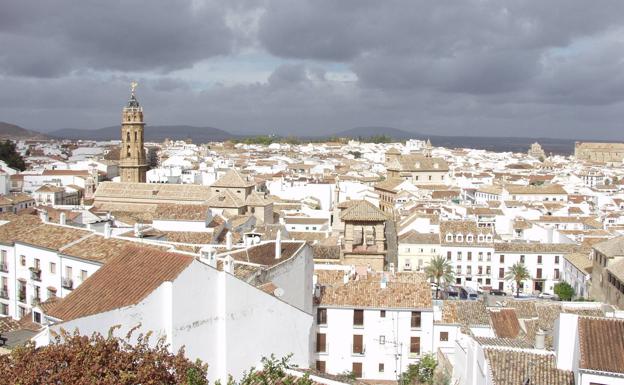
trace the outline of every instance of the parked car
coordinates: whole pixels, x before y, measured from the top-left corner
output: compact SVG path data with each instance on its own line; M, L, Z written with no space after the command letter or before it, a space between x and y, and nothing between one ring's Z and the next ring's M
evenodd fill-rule
M477 300L478 298L478 292L475 290L469 287L460 287L460 299Z
M505 292L501 290L494 289L489 291L489 294L495 296L506 296L506 294Z
M538 298L555 300L559 300L559 298L556 294L548 293L540 293L539 295L538 293Z

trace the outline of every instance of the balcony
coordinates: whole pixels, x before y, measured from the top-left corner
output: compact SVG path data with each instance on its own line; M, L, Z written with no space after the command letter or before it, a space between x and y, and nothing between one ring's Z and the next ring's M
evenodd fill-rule
M26 303L26 294L25 290L23 291L19 291L18 294L18 300L21 302Z
M319 345L317 343L316 349L316 353L319 354L324 354L328 353L328 343L327 343Z
M8 271L8 264L6 263L0 263L0 272L2 272L7 273Z
M41 281L41 271L39 268L35 267L32 267L29 269L31 273L31 279L37 281Z
M73 289L73 280L70 278L63 278L62 281L62 287L66 289L71 290Z
M2 289L4 290L0 290L0 298L5 299L9 299L8 290L6 289Z

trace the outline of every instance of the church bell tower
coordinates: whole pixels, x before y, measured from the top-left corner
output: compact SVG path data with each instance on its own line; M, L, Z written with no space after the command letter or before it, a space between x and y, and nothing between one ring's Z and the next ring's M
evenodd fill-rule
M131 95L127 104L123 109L122 115L121 134L122 143L120 150L120 163L119 163L121 182L131 182L146 183L146 172L148 168L144 146L144 130L143 111L135 96L136 82L131 82Z

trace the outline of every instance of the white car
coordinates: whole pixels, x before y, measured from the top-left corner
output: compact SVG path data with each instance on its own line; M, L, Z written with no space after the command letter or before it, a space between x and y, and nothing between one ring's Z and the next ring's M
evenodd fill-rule
M559 299L557 295L556 294L546 293L540 293L538 296L538 298L546 299L557 300Z

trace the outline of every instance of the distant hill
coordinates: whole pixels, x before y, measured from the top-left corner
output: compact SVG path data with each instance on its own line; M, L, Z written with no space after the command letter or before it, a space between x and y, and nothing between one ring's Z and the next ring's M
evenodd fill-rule
M46 135L38 132L26 129L16 125L4 122L0 122L0 139L4 140L8 139L17 140L22 140L26 139L35 140L43 140L47 139Z
M148 125L145 129L145 141L152 141L159 142L163 141L167 138L174 139L191 139L197 143L201 143L213 141L222 141L234 138L235 136L223 130L211 127L201 127L182 125L172 125L154 126ZM90 140L95 140L99 141L120 139L120 126L112 126L93 130L85 129L63 129L54 131L49 133L51 137L63 139Z
M417 133L413 133L390 127L366 126L368 127L357 127L337 132L334 136L342 137L357 138L359 137L366 138L374 136L387 136L393 139L399 140L422 137L424 135Z

